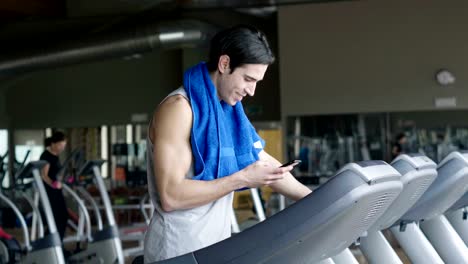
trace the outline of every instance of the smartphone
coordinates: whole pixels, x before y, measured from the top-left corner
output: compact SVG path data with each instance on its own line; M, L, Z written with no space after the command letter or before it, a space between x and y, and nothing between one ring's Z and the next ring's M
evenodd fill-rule
M280 168L282 167L286 167L294 164L294 166L299 165L297 164L301 163L301 160L292 160L286 163L281 165Z

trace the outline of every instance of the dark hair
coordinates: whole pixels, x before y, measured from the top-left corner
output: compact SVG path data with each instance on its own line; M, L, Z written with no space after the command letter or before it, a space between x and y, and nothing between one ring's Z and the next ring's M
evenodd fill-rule
M52 142L51 143L52 138L51 137L47 137L46 139L45 137L44 143L45 147L49 147L50 146Z
M230 65L231 73L239 66L246 64L263 64L270 65L276 60L270 48L266 37L264 33L252 26L240 25L222 31L218 33L212 38L207 67L210 72L215 71L219 61L220 56L224 55L228 55L230 59Z
M396 140L399 141L403 138L406 137L405 133L400 133L396 136Z
M66 140L65 134L63 132L59 131L55 131L49 139L50 139L50 144L60 142Z

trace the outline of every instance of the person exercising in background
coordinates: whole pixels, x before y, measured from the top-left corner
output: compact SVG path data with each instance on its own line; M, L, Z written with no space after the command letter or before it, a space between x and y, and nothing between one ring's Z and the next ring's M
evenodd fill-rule
M403 133L399 133L396 138L396 140L393 146L392 147L392 160L396 158L399 155L403 153L403 147L406 143L407 142L407 138L405 134Z
M231 235L231 213L234 191L245 188L254 188L268 185L274 190L294 200L301 199L310 193L310 189L298 182L290 173L294 165L282 167L280 162L264 151L264 142L259 136L245 114L241 102L245 96L253 96L258 82L262 80L268 67L275 60L265 35L254 27L248 26L237 26L217 33L211 41L209 60L207 63L199 63L185 72L183 86L168 95L158 106L149 125L147 142L148 178L148 189L155 210L145 236L144 262L149 263L182 255L203 248L227 238Z
M42 177L49 200L59 234L62 241L63 241L68 219L68 213L67 208L62 190L62 185L57 176L62 167L59 158L60 153L62 153L66 146L66 138L64 133L56 130L51 137L45 139L45 144L46 148L39 158L49 163L42 169Z

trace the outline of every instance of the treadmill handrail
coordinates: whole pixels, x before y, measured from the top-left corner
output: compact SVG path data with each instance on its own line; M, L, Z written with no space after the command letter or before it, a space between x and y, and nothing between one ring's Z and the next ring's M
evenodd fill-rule
M116 224L114 216L112 209L112 205L110 201L109 196L99 169L97 163L94 163L93 167L92 168L94 177L95 177L97 187L98 187L105 210L109 226L116 226Z
M7 157L9 152L8 151L2 156L0 156L0 172L4 172L0 174L0 193L2 189L6 189L8 188L3 188L3 182L5 175L6 177L7 172L2 170L5 163L4 161L6 157Z
M102 230L103 228L103 223L101 214L98 206L96 202L93 198L83 187L79 186L78 186L77 190L91 205L93 209L97 224L98 230Z
M45 190L45 187L41 176L39 170L39 166L37 165L42 165L41 169L46 163L46 162L41 163L35 162L30 162L26 167L30 166L31 164L32 168L32 172L37 189L38 193L39 192L41 204L45 214L47 225L49 229L49 233L52 234L57 232L57 229L50 204L50 201L47 194ZM37 163L39 164L34 164Z
M86 175L91 174L94 172L93 169L95 166L100 166L106 162L105 160L89 160L85 162L85 163L78 171L77 175Z
M70 187L65 184L63 184L63 190L68 193L74 198L77 203L79 208L82 212L84 216L86 225L86 236L88 241L92 241L93 239L92 235L91 234L91 223L89 214L83 202L80 198Z
M77 157L83 150L82 148L77 148L73 150L71 154L67 157L65 161L63 162L62 167L57 174L57 178L60 179L62 179L67 168L68 163L69 163Z
M27 159L29 156L31 152L30 148L29 151L28 149L21 163L20 164L20 168L24 167L24 163L25 164Z
M30 197L23 192L21 192L22 197L26 200L32 209L34 214L36 215L39 223L39 237L42 238L44 237L44 227L40 211Z
M8 151L2 156L0 156L0 169L3 168L3 167L5 163L4 161L6 157L7 157L9 152ZM2 179L0 179L1 180L3 179L4 175L0 176L2 177Z
M147 225L151 224L150 223L150 218L144 206L149 198L149 194L147 192L141 199L139 203L140 209L141 212L144 218Z
M261 222L265 220L266 218L262 203L259 195L258 188L250 188L251 197L253 201L255 210L259 221Z
M15 176L15 179L23 179L32 178L34 177L32 171L36 168L39 172L46 164L47 166L48 162L43 160L38 160L40 161L36 161L30 162L25 166L20 169Z

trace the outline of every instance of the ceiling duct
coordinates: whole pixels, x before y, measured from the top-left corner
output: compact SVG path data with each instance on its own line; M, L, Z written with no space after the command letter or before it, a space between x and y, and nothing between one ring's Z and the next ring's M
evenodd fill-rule
M64 66L107 59L121 57L130 57L158 49L165 49L187 47L192 47L206 44L211 36L216 30L214 26L199 21L189 20L181 20L162 23L155 25L137 27L133 30L122 32L113 32L107 33L88 39L81 39L44 50L36 51L9 56L8 58L0 58L0 76L5 76L35 71L50 68L56 68Z

